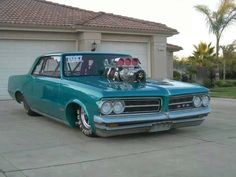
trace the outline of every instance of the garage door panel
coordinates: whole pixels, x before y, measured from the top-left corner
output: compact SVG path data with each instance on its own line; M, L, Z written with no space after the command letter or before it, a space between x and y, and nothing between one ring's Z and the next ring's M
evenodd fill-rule
M37 57L47 53L67 52L74 51L75 49L75 41L50 41L28 40L0 40L0 82L2 86L0 89L0 99L8 99L9 97L8 93L7 92L7 87L8 77L12 75L17 75L29 73L28 72L33 63Z
M105 52L113 52L124 53L132 55L134 57L135 57L139 58L141 62L141 66L147 71L149 71L148 68L148 44L144 42L117 42L103 41L99 50Z

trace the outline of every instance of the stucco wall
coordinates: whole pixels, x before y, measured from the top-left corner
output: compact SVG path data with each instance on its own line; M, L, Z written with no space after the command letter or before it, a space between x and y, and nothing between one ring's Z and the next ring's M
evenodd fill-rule
M167 51L167 73L168 71L167 75L168 73L168 78L171 79L173 79L173 52Z
M73 40L75 41L78 37L78 33L74 33L58 32L41 32L23 31L15 31L5 30L1 30L0 33L0 39L24 39L31 40L29 39L38 40Z
M167 52L166 48L167 36L163 35L150 35L144 34L146 35L136 34L112 34L97 32L90 31L86 32L48 32L44 31L42 32L30 31L8 30L1 30L0 35L0 39L4 39L31 40L48 40L75 41L75 51L81 50L85 50L89 51L91 50L91 46L94 41L97 43L97 48L104 41L112 41L135 42L146 42L148 45L148 64L149 70L151 77L156 79L161 78L172 78L172 72L173 66L171 58L173 56L171 52Z
M168 77L167 66L166 52L167 38L168 37L160 35L156 35L151 37L151 68L152 78L159 79L166 78Z

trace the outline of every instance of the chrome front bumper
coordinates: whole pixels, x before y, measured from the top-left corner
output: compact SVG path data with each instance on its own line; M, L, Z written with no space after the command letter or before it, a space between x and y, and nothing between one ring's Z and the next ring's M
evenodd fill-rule
M176 128L192 126L200 125L204 121L204 117L208 115L211 111L209 107L203 107L199 108L169 112L165 112L145 114L130 115L104 116L94 116L94 121L97 135L103 137L113 136L118 135L135 133L146 132L156 132L161 131L168 130L172 128Z

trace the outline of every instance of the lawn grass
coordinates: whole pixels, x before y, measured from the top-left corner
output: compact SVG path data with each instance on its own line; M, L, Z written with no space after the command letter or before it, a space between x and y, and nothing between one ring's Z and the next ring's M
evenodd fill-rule
M217 87L210 89L210 95L213 97L230 98L236 99L236 87Z

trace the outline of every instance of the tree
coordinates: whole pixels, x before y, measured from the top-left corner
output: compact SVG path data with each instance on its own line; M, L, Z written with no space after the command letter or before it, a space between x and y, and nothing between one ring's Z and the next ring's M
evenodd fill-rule
M190 58L195 61L198 65L202 67L203 66L207 67L208 66L212 64L212 60L213 60L215 55L214 51L214 47L211 46L211 43L208 44L203 42L201 42L197 45L194 45L194 50L192 56Z
M236 21L236 5L234 2L234 0L221 0L221 1L216 11L211 11L207 6L203 5L199 5L195 6L195 9L199 11L201 13L205 15L207 24L209 28L209 31L215 35L216 39L216 59L218 60L219 55L219 51L220 41L223 31L231 24Z
M213 85L213 81L215 73L214 71L215 65L216 67L214 48L215 47L211 46L211 43L207 44L203 42L201 42L197 45L194 45L194 50L192 56L189 57L189 61L193 67L194 65L197 66L199 68L205 68L207 69L209 73L209 77L211 81L212 86ZM193 69L192 67L191 69Z
M234 43L224 46L220 46L222 50L223 56L223 80L225 80L226 74L226 61L227 61L234 58L236 51L236 44Z
M215 47L211 46L211 43L207 44L203 42L201 42L197 45L194 45L194 50L192 56L189 58L193 61L199 66L202 67L213 67L215 65L214 61L213 61L215 57L214 48Z
M197 73L196 65L192 63L193 62L188 59L190 58L183 58L185 57L179 58L175 56L174 57L174 68L175 70L173 74L174 74L174 79L176 80L180 80L184 78L182 77L188 75L188 79L189 81L193 81L193 75L194 77Z

